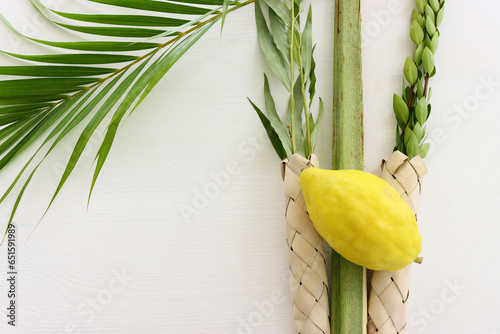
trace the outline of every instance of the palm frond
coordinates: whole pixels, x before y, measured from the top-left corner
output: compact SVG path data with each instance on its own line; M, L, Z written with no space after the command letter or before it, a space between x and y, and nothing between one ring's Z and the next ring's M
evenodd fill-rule
M15 76L15 78L0 80L0 172L19 155L29 149L32 143L40 138L45 138L42 143L30 157L0 199L1 205L18 185L22 185L12 210L8 225L10 225L19 206L24 193L42 162L76 126L83 124L83 128L49 204L48 210L72 173L91 137L101 125L105 125L104 138L95 158L95 169L91 184L89 199L114 141L119 126L147 96L160 80L170 69L217 21L225 18L226 14L256 1L237 2L225 0L173 0L169 2L148 0L87 0L114 8L119 7L130 10L131 14L91 14L73 13L50 9L38 0L29 0L35 9L48 20L62 29L80 33L106 37L110 40L60 42L39 39L23 35L0 14L0 17L11 29L29 42L65 52L31 55L14 53L7 50L0 50L20 64L12 66L0 66L0 74L2 78Z

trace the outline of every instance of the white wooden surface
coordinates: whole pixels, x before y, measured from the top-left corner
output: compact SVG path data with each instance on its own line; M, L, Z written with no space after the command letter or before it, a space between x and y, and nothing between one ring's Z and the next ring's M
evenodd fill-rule
M230 15L221 41L218 26L208 33L172 70L122 128L95 189L90 209L85 208L91 177L91 165L100 137L96 135L84 159L29 242L23 243L40 218L58 181L60 170L77 136L63 143L33 181L16 218L21 242L19 247L18 328L6 326L6 247L0 247L0 333L157 333L182 334L293 333L286 275L287 269L279 161L268 142L257 137L262 132L259 120L245 99L247 95L262 106L263 71L269 72L257 45L252 6ZM492 0L477 2L458 0L447 2L439 49L436 57L437 75L431 80L433 113L428 125L432 150L426 161L430 172L425 179L419 219L425 262L413 270L408 333L500 333L498 263L500 226L498 220L500 179L498 145L500 89L499 2ZM392 153L395 123L392 113L392 93L400 91L403 62L412 50L408 33L412 1L376 0L362 2L366 170L377 174L380 160ZM326 110L331 110L333 29L333 0L314 2L314 37L316 44L318 94L325 100ZM0 0L0 12L30 36L52 39L70 36L39 20L28 1ZM317 152L325 168L330 166L331 113L325 114ZM19 52L33 49L1 26L0 49ZM0 176L1 190L21 166L20 159ZM65 9L95 8L65 0L46 2ZM2 226L15 199L11 198L0 207ZM180 211L195 202L199 210L186 219ZM275 96L282 96L278 107L285 108L285 95L274 85ZM204 202L197 193L209 190L212 197ZM226 183L223 176L229 165L232 173ZM213 181L214 174L223 178L218 187ZM11 61L2 55L0 61L4 65Z

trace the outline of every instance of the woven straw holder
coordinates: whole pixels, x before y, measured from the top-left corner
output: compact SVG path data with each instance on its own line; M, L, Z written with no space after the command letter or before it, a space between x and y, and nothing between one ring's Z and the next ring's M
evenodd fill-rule
M371 281L371 285L368 306L368 319L367 330L368 334L402 334L406 333L406 324L407 302L409 295L409 290L410 266L396 272L380 271L374 271ZM382 173L382 178L395 188L416 215L417 214L419 198L421 190L421 183L423 176L427 173L427 169L421 157L417 156L410 160L401 152L395 151L388 160L383 160L381 165Z
M286 158L281 164L281 172L284 183L285 201L286 209L285 213L286 221L286 239L289 251L290 281L290 288L293 305L293 318L297 333L304 334L330 334L329 304L325 251L323 241L310 220L307 211L299 179L302 170L309 167L320 167L316 156L312 155L307 159L295 153L288 162Z

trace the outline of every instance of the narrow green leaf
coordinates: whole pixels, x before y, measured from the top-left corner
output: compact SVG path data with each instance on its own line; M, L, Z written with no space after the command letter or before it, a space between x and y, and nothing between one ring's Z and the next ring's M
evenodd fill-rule
M285 26L274 11L269 7L269 16L270 24L272 32L273 40L278 49L281 53L283 59L285 63L289 66L290 58L290 47L288 38L288 34Z
M309 106L310 108L316 92L315 88L316 84L316 79L315 72L316 64L314 59L314 55L315 45L312 50L311 59L311 68L309 80Z
M96 35L129 38L144 38L153 37L158 35L164 32L164 30L151 29L143 28L135 28L113 27L102 27L80 26L70 25L57 22L53 22L58 25L67 29L83 33Z
M29 111L13 113L5 115L0 115L0 126L4 126L9 124L12 123L17 122L21 120L32 116L37 113L42 111L44 109L42 108L41 108L37 110L29 110ZM3 127L2 130L3 132Z
M0 75L13 75L20 76L43 77L67 77L90 76L108 74L115 72L117 70L112 68L68 66L0 66Z
M257 113L262 123L275 150L278 155L282 160L288 157L282 145L282 143L277 134L272 127L270 122L267 118L257 106L249 99L248 99L254 109Z
M185 4L189 3L190 4L210 5L212 6L215 5L222 5L223 0L170 0L170 2L177 2ZM232 5L236 3L233 1L230 2L231 6Z
M310 6L305 26L302 34L301 49L301 53L302 65L304 73L304 77L307 78L309 77L311 69L312 51L313 46L312 45L312 7Z
M313 128L311 132L311 153L314 153L316 146L317 140L319 133L319 128L324 112L324 105L322 100L320 97L319 102L319 110L317 118Z
M32 96L23 96L16 98L0 97L0 105L8 106L15 105L35 104L49 102L57 102L64 99L68 97L67 95L63 95L53 94L55 95Z
M21 190L16 200L12 211L8 222L7 227L4 234L2 241L4 240L8 230L11 225L15 214L19 205L21 199L34 173L31 173L31 174L27 181Z
M31 0L31 2L38 12L50 21L59 25L66 26L58 22L50 19L39 7L43 8L44 10L58 15L65 18L77 21L111 25L115 25L138 26L142 27L147 26L166 27L179 26L188 22L187 20L155 16L135 15L115 15L81 14L66 13L51 9L46 6L38 0ZM75 26L70 26L73 31ZM121 31L131 31L130 29ZM105 26L103 29L107 29Z
M179 2L185 4L189 3L190 4L210 5L219 5L219 6L223 4L223 0L170 0L170 2ZM231 0L231 5L236 3L232 1Z
M24 104L13 106L5 107L1 107L0 110L0 115L4 115L14 113L24 112L28 111L35 110L46 107L52 105L49 103L37 103L35 104Z
M2 51L0 51L12 57L31 61L38 62L58 64L76 64L80 65L87 64L104 64L117 63L130 62L138 59L137 56L122 55L106 54L65 54L43 55L23 55Z
M255 4L255 15L257 27L257 33L260 46L264 54L267 63L271 69L283 84L290 93L292 91L288 77L288 73L286 69L282 58L276 46L270 33L266 22L259 4Z
M294 130L295 144L299 154L305 157L304 145L304 141L303 120L302 116L303 112L303 104L302 87L300 78L298 78L295 83L293 92L295 105L294 112L294 120L293 118L294 126Z
M285 150L288 157L291 157L292 153L291 148L291 142L290 137L281 120L277 112L275 105L274 100L271 94L268 78L264 74L264 93L266 110L270 121L271 125L281 141L282 146Z
M150 26L163 27L179 26L189 22L188 20L175 18L169 18L156 16L134 15L107 15L85 14L80 14L68 13L52 10L51 11L62 17L78 21L96 23L100 24L115 25L137 26L146 27Z
M228 0L223 0L222 12L221 23L221 35L223 30L223 29L226 17L228 12L229 4L230 1Z
M295 63L299 64L300 60L299 58L299 54L301 41L301 37L300 32L297 31L298 27L297 26L295 32L293 35L294 39L293 44L294 46L292 50L293 54L293 59ZM292 33L291 35L291 30L288 30L289 34L289 43L291 43Z
M315 126L314 118L311 112L309 114L309 128L307 129L306 127L306 131L308 131L308 129L311 133ZM312 153L315 151L311 149L311 153Z
M157 83L150 82L148 86L143 92L142 96L139 99L132 110L131 113L135 111L135 110L142 102L147 96L149 94L156 84ZM168 50L167 50L159 57L150 66L145 72L142 76L148 75L149 72L155 72L157 68L158 64L164 57L168 52Z
M280 0L263 0L265 4L271 8L278 16L286 26L291 26L292 17L291 16L291 12L290 10L284 2ZM258 4L257 2L256 5Z
M36 79L30 79L8 80L0 81L0 98L12 98L30 96L40 96L73 92L88 84L94 83L100 80L99 78L38 78Z
M38 39L30 38L31 40L41 44L58 48L73 50L87 51L102 52L115 52L138 51L156 48L160 46L160 43L137 42L132 43L128 42L108 42L104 41L82 42L59 42L47 41Z
M180 14L196 15L200 15L204 14L210 10L204 8L186 5L180 5L172 3L161 1L139 0L89 0L89 1L103 4L142 10L157 12L163 12L171 14L173 13Z

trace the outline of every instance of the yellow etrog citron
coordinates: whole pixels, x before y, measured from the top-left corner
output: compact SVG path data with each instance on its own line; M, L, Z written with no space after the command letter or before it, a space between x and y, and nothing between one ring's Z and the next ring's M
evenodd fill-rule
M411 263L420 253L422 241L414 214L409 207L399 195L386 181L369 173L353 170L325 170L314 168L308 168L302 171L300 179L308 211L311 219L318 232L330 245L337 252L350 261L373 270L382 270L395 271L401 269Z

